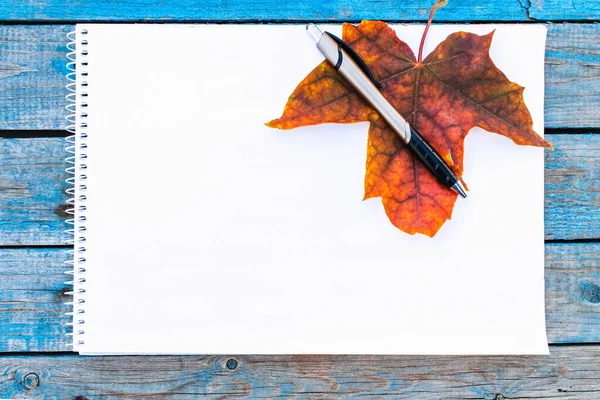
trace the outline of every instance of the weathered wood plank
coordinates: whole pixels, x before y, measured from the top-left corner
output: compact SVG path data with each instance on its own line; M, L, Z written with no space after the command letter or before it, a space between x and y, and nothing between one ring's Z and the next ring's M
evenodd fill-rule
M236 1L204 0L157 2L150 0L107 2L100 0L88 0L78 1L77 6L58 0L49 0L43 1L27 0L17 3L5 0L0 2L0 20L11 21L123 21L158 21L162 22L207 21L247 22L252 21L336 21L370 19L398 20L403 21L426 21L429 10L434 2L433 0L394 1L384 2L373 0L348 0L341 2L308 1L304 2L287 2L275 0L250 0ZM483 21L487 20L520 21L528 21L526 1L502 0L483 4L476 1L459 0L451 2L438 12L437 19L448 21ZM548 1L548 7L541 3L536 10L539 15L556 13L549 7L560 9L560 5ZM582 13L581 19L593 18L593 14ZM591 0L590 4L598 3L598 0Z
M65 74L66 34L72 27L63 25L49 26L42 25L27 26L0 26L0 129L30 130L35 129L65 129ZM550 24L548 33L546 71L546 128L600 127L600 113L595 112L600 108L600 47L597 40L600 35L600 24ZM500 2L485 2L472 8L486 12L497 7L502 8L502 15L510 15L510 8ZM381 7L390 7L396 16L406 11L408 7L422 7L416 2L407 2L400 5L380 3ZM86 15L86 5L76 7L57 1L63 8ZM179 8L171 2L162 4L188 14L193 7ZM283 7L303 8L302 4L291 2L277 2ZM0 7L0 13L18 12L19 7ZM440 12L451 12L453 7L462 8L459 1L449 3L450 11L445 7ZM102 10L104 3L99 0L89 11ZM323 6L331 8L332 12L339 12L339 4ZM335 18L321 17L330 20L349 20L344 15ZM59 4L52 8L44 8L48 12L58 12ZM467 22L471 19L457 11L457 15ZM156 12L162 3L157 3L150 8ZM115 7L128 7L123 3L111 3ZM217 18L219 7L213 5L216 14L212 16ZM139 12L137 7L129 6L132 12ZM520 8L518 0L509 3ZM374 15L364 15L363 17L382 18ZM365 7L365 12L376 9ZM292 9L288 15L295 15ZM600 4L599 0L591 5Z
M0 358L0 396L13 398L124 399L154 398L159 399L182 399L204 397L223 399L252 398L352 399L363 398L491 399L544 398L594 400L600 396L600 346L552 347L550 356L472 357L364 356L199 356L109 357L47 356Z
M32 0L21 1L17 4L4 0L0 4L0 20L9 21L36 21L41 22L60 21L115 21L202 22L209 21L244 22L267 21L357 21L363 19L375 19L395 21L426 21L429 10L435 0L392 1L384 2L373 0L347 0L342 3L312 1L296 3L273 0L247 0L231 2L225 2L218 0L205 0L158 2L147 0L108 2L100 0L89 0L79 1L76 7L59 0L36 1ZM483 3L472 0L453 0L436 14L436 20L443 21L529 21L535 20L552 21L578 20L587 21L600 19L600 1L596 0L565 2L561 0L501 0Z
M597 111L600 107L600 40L600 24L584 24L580 25L564 24L548 25L545 66L545 127L600 127L600 115ZM559 1L567 7L568 2Z
M49 245L65 244L67 237L64 232L67 227L65 223L67 215L61 207L67 199L64 190L66 186L64 182L67 176L65 172L65 140L61 138L37 138L33 139L0 139L0 209L0 244L5 245L40 244Z
M48 249L0 249L0 351L49 351L68 350L66 332L68 319L65 313L69 311L64 303L70 300L69 296L63 295L64 283L68 277L64 272L68 269L64 264L67 259L66 249L56 248Z
M528 11L528 15L531 19L540 20L553 20L557 21L578 20L596 20L600 19L600 2L596 1L574 0L570 1L558 0L523 0Z
M600 238L600 135L547 135L548 140L554 145L554 151L546 152L545 167L545 227L546 239L595 239Z
M600 342L600 243L548 243L545 247L545 284L547 333L549 343L579 343Z
M30 249L0 249L0 352L31 351L68 351L67 328L68 317L63 314L68 311L64 303L69 298L63 295L65 277L63 264L67 257L64 249L50 248ZM581 343L600 342L600 243L554 243L546 245L546 303L548 339L550 343ZM499 321L497 325L503 329L512 329Z
M64 191L65 185L64 140L60 138L30 138L26 139L0 139L0 235L0 245L62 245L67 238L64 232L66 215L64 211L65 196ZM600 156L600 135L571 134L567 135L554 134L546 136L555 148L555 152L546 152L546 194L545 207L546 239L591 239L600 238Z
M72 27L62 25L58 26L0 26L0 87L0 129L34 130L39 129L64 129L65 107L67 103L65 97L67 50L65 46L67 42L66 34Z

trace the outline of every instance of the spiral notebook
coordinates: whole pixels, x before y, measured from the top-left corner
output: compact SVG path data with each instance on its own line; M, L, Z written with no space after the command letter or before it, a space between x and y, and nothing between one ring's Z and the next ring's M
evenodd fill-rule
M342 125L326 124L281 132L263 125L279 115L297 83L323 59L301 25L108 25L84 24L71 33L69 119L72 123L70 182L74 205L73 233L73 349L83 354L547 354L544 303L544 149L515 145L504 137L475 128L466 139L464 178L470 189L467 200L457 200L453 215L434 238L403 233L389 223L379 199L362 200L368 123ZM427 54L450 33L460 30L483 34L495 29L491 57L510 79L526 87L524 95L537 132L543 134L544 59L545 27L529 25L433 25L423 53ZM392 25L399 37L416 50L424 25ZM341 24L321 27L341 36Z

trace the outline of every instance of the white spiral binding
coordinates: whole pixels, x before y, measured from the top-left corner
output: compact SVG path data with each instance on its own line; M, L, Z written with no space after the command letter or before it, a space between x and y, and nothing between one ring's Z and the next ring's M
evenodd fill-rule
M73 319L68 325L72 327L72 332L66 334L74 337L72 343L74 350L85 344L84 338L85 310L85 278L86 272L85 265L86 246L86 212L87 126L87 114L88 100L87 85L88 70L87 29L78 29L67 34L68 41L67 68L70 72L66 75L69 82L66 86L68 93L66 97L68 104L66 108L68 113L66 130L72 134L66 138L67 144L66 150L70 155L65 161L70 165L65 171L71 176L66 179L67 187L66 192L70 197L67 201L70 207L65 211L73 217L66 221L71 227L66 231L70 238L66 243L74 246L72 250L68 250L69 260L65 262L69 268L65 273L71 277L65 284L73 287L64 294L72 296L72 301L66 303L72 310L66 314Z

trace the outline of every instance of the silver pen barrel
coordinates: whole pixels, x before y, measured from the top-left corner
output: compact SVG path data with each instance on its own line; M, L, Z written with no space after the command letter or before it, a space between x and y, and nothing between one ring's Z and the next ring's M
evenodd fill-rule
M437 178L440 183L453 190L462 197L466 198L466 193L460 182L460 180L440 155L418 132L411 127L408 123L383 95L379 90L382 86L373 76L369 68L359 55L347 44L335 36L327 32L323 33L313 24L309 24L306 28L317 44L317 48L334 67L378 113L390 127L433 175Z
M409 143L411 136L411 131L408 123L389 102L380 91L346 51L340 47L338 43L328 34L323 34L314 24L310 24L306 26L310 35L317 43L317 47L320 51L331 64L335 66L338 71L359 93L363 98L367 100L378 113L405 143Z

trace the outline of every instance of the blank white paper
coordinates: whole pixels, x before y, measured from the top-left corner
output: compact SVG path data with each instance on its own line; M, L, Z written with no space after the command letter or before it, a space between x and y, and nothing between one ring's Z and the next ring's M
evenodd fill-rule
M516 145L502 136L474 128L466 139L464 178L470 189L467 200L458 199L452 217L434 238L403 233L390 223L378 198L362 202L368 123L345 125L327 124L284 131L267 128L264 123L280 116L288 97L297 85L323 58L301 25L286 26L218 25L78 25L78 30L88 29L88 165L85 342L78 351L89 354L260 354L289 353L364 354L548 354L544 312L544 149ZM496 29L490 56L507 77L525 87L524 95L537 132L543 135L544 63L545 27L538 25L432 25L426 44L424 56L450 33L460 30L484 34ZM394 25L397 35L417 52L424 25ZM341 36L341 25L321 27Z

